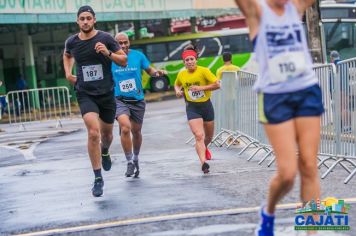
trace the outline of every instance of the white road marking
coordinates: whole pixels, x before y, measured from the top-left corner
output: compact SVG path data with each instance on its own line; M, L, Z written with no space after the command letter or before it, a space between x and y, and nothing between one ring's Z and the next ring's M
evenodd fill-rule
M184 219L205 217L216 216L241 214L242 213L251 213L256 212L260 209L260 205L255 207L236 208L217 210L197 212L191 212L174 214L149 217L128 219L126 220L120 220L102 223L98 223L80 226L70 227L57 228L48 230L41 231L22 234L19 234L19 236L37 236L57 234L64 233L69 233L85 231L116 227L120 226L159 222ZM279 209L294 209L301 203L292 203L288 204L281 204L276 207ZM348 203L356 203L356 198L350 198L348 199L343 199Z

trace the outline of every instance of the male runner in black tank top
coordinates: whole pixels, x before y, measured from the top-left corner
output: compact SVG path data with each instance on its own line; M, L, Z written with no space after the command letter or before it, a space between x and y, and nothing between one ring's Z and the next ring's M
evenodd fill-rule
M65 51L63 57L64 67L67 80L75 86L76 93L82 116L88 132L88 151L95 177L94 185L92 189L93 196L98 197L102 195L104 182L101 173L101 161L104 170L110 170L111 166L111 160L108 151L113 137L112 133L115 117L116 107L113 89L114 85L111 72L111 63L112 61L121 66L126 66L127 62L127 57L115 40L110 34L95 29L94 25L96 21L94 10L89 6L83 6L79 8L77 15L77 23L80 29L80 32L68 38L65 43ZM72 75L73 63L76 62L77 76Z

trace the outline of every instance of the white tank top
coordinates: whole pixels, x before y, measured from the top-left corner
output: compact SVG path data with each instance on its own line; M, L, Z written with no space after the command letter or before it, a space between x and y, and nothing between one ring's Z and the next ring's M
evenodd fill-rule
M261 1L262 11L262 15L260 21L259 31L257 35L255 48L256 58L259 65L260 76L253 88L259 92L270 93L281 93L297 91L311 86L319 82L312 69L312 60L308 48L305 34L303 26L296 8L290 0L285 6L285 11L283 15L279 16L275 13L271 9L264 0Z

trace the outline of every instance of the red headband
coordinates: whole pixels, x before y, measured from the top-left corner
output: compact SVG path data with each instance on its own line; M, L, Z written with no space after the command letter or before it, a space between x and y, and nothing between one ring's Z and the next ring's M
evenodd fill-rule
M187 50L183 52L182 55L183 60L185 60L186 57L191 56L195 57L197 60L197 53L193 50Z

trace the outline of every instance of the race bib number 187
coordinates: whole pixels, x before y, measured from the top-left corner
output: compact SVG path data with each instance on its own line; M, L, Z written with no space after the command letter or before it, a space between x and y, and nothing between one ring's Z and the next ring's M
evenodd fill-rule
M84 82L87 82L101 80L103 79L103 71L102 66L103 65L100 64L96 65L82 66L82 70Z

